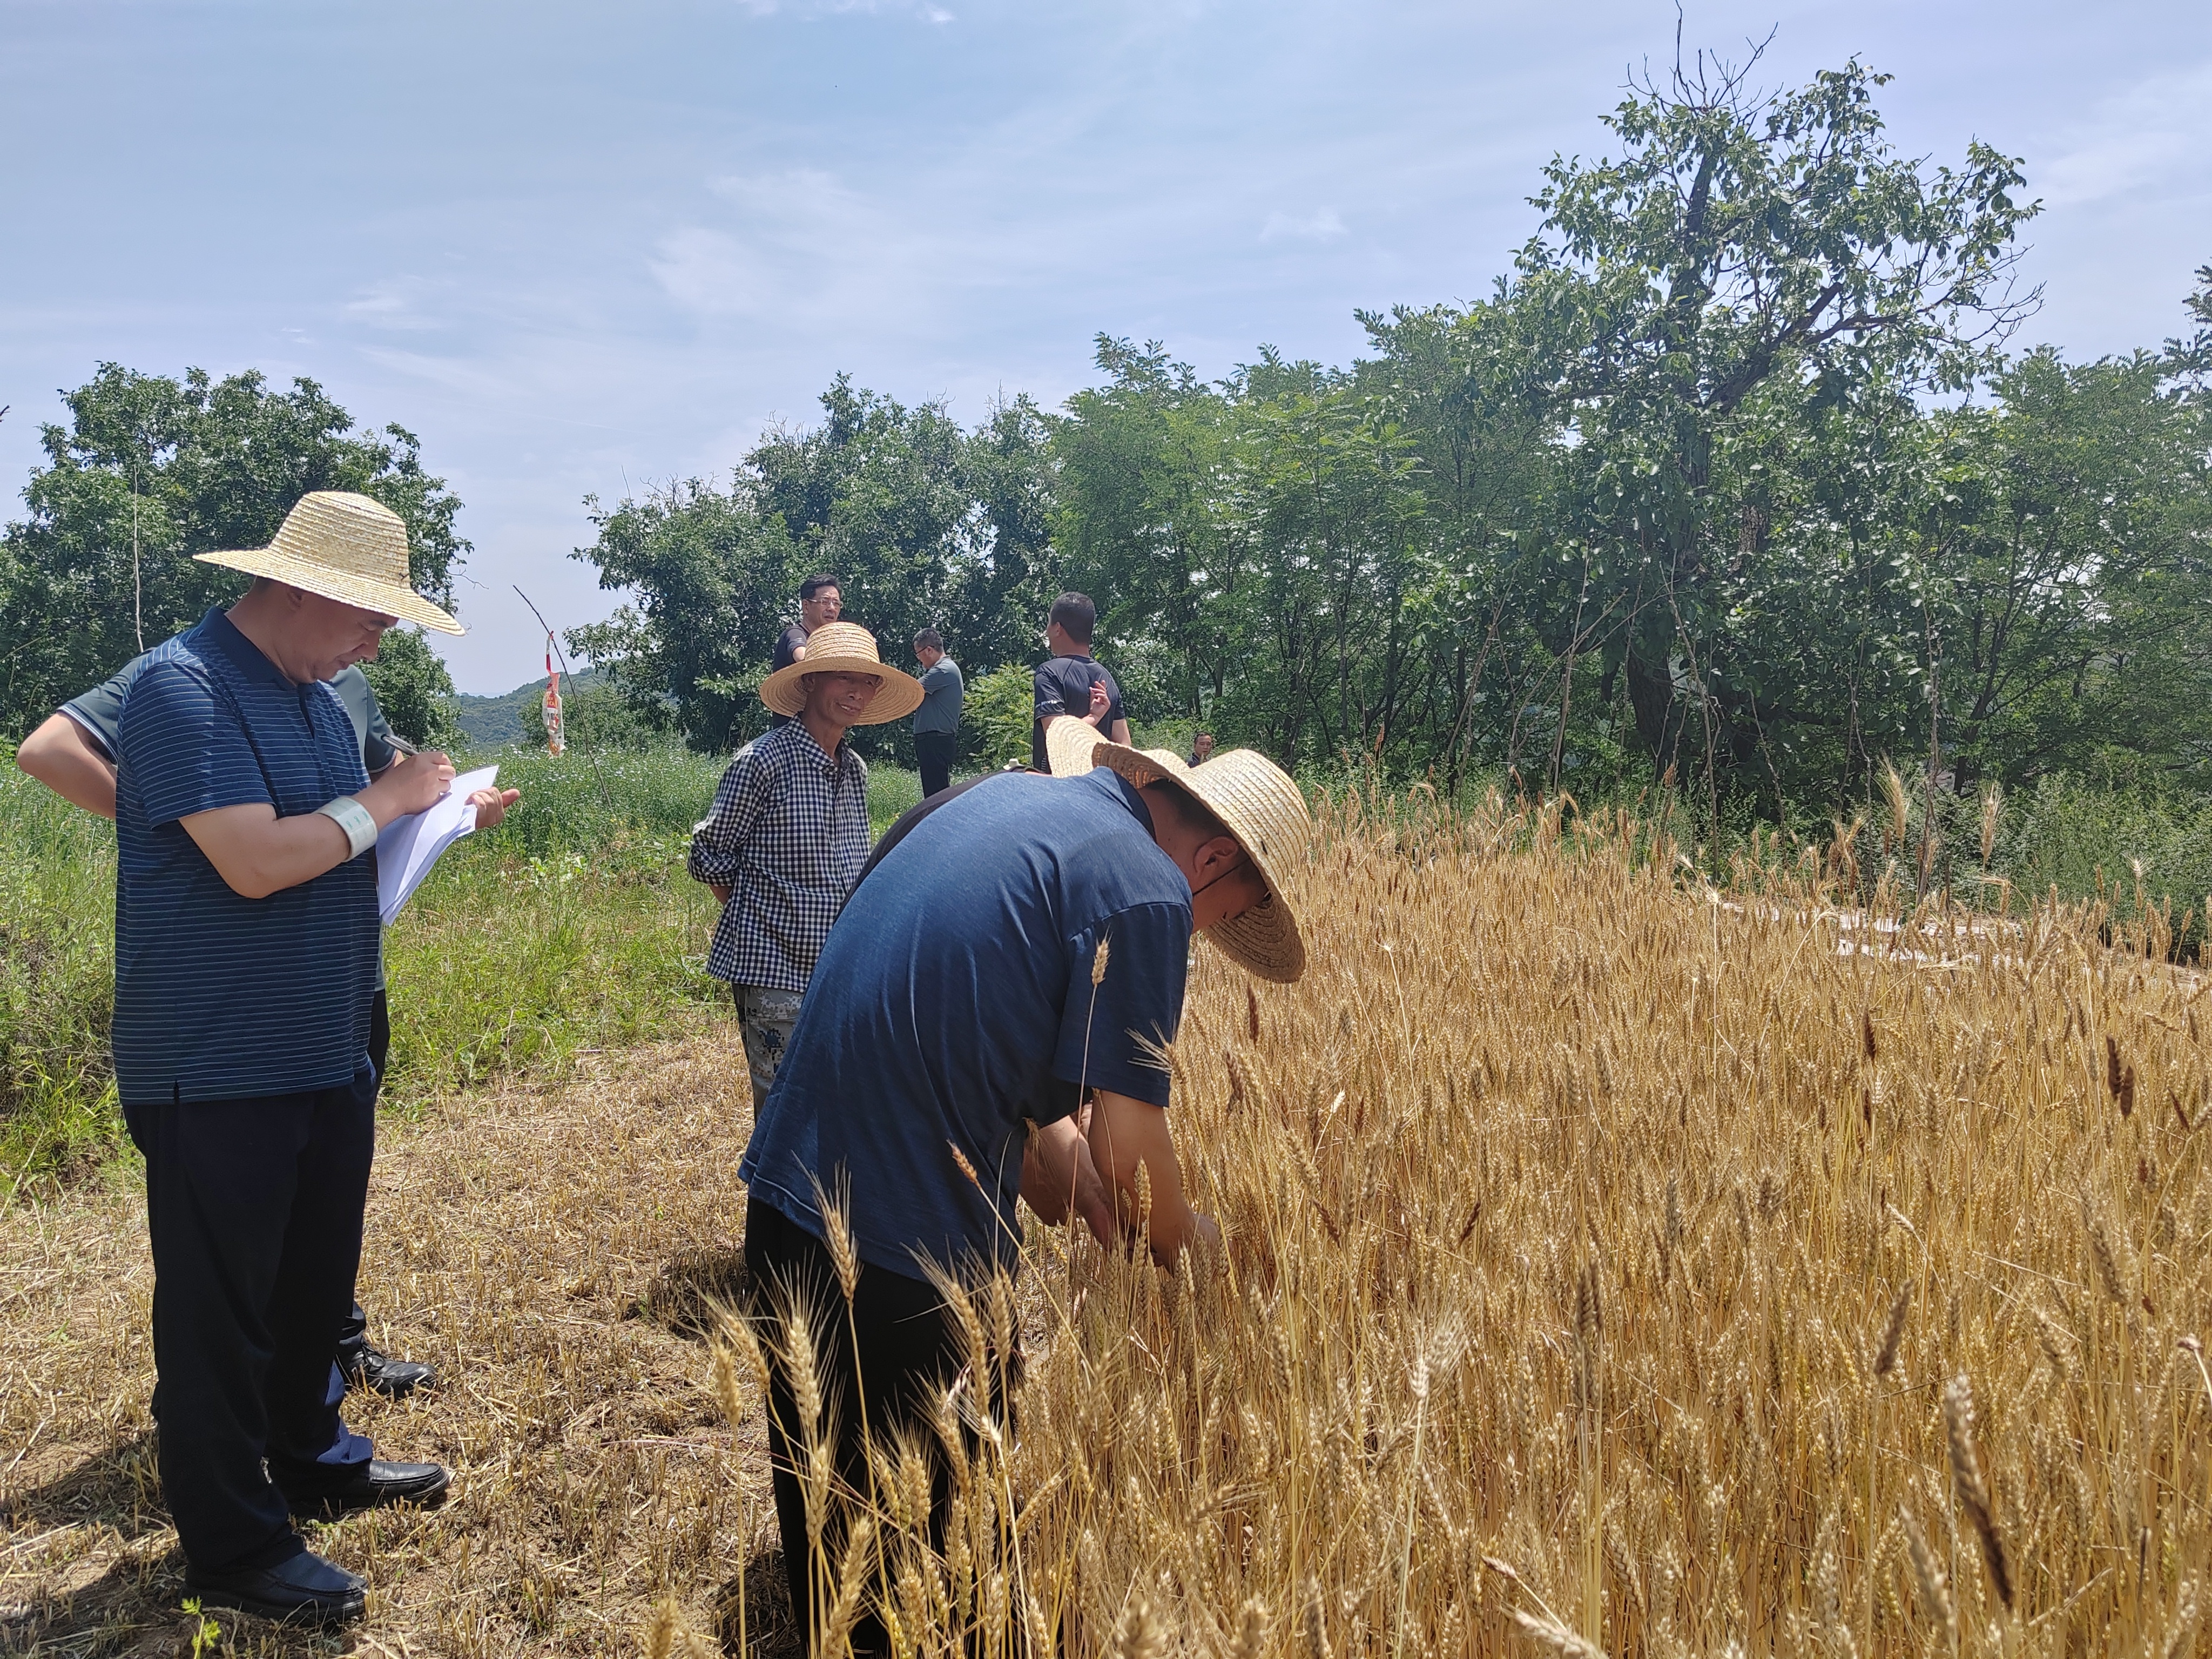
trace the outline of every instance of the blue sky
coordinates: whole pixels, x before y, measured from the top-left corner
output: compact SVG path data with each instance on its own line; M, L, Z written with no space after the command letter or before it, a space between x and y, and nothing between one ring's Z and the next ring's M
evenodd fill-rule
M618 5L0 1L0 468L10 514L57 397L108 358L143 369L311 374L363 421L407 424L462 498L474 552L460 597L470 636L444 645L462 690L503 691L536 672L541 646L512 581L564 624L599 617L614 603L567 553L591 538L582 501L726 469L767 423L811 419L816 396L836 371L909 401L939 396L972 422L1002 388L1054 403L1088 380L1096 332L1158 338L1212 375L1251 357L1259 343L1340 362L1360 348L1353 308L1480 295L1534 225L1526 199L1554 150L1595 154L1629 67L1672 58L1674 9L1650 0L1518 6L1402 0L746 0ZM2022 157L2045 209L2026 270L2048 295L2027 333L2086 357L2175 334L2193 268L2212 259L2212 6L2188 3L1689 3L1686 39L1730 51L1778 26L1763 79L1793 84L1855 52L1896 76L1882 103L1900 149L1951 161L1977 136Z

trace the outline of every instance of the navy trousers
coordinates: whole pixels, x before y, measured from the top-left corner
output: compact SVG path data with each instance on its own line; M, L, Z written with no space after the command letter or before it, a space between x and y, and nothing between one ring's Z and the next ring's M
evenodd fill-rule
M957 733L915 733L914 739L923 798L935 795L950 787L951 768L957 755Z
M371 1443L345 1429L337 1413L343 1386L331 1358L352 1297L373 1149L376 1077L366 1067L349 1085L304 1093L231 1102L125 1106L127 1127L146 1160L149 1225L155 1271L153 1327L158 1381L155 1400L162 1489L188 1563L210 1574L273 1565L305 1548L289 1522L286 1492L302 1498L345 1480L371 1459Z
M933 1468L932 1540L941 1547L950 1503L950 1475L930 1425L933 1399L959 1374L966 1360L960 1326L933 1285L872 1265L862 1267L850 1308L842 1297L825 1243L756 1198L747 1204L744 1250L754 1318L771 1362L767 1425L772 1480L789 1589L804 1649L810 1650L823 1613L814 1603L804 1495L797 1471L807 1462L793 1382L781 1355L781 1298L794 1294L815 1312L816 1372L828 1413L836 1474L845 1490L865 1494L871 1487L859 1405L863 1399L871 1414L867 1432L889 1438L902 1431L916 1436ZM893 1650L881 1618L872 1609L859 1619L848 1638L856 1656L889 1655ZM823 1535L823 1549L832 1565L842 1560L848 1520L836 1498Z
M367 1345L367 1321L365 1312L356 1297L340 1326L336 1349L336 1364L340 1369L343 1389L343 1373L352 1370L359 1364ZM380 1087L386 1073L390 1033L386 991L380 988L375 992L372 1006L368 1058Z

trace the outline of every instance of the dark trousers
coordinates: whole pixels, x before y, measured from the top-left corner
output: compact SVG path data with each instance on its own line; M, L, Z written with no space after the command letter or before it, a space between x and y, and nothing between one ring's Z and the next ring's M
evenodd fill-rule
M950 787L951 769L956 757L957 735L952 733L917 733L914 737L922 795L925 799L939 793Z
M358 1365L367 1345L367 1318L356 1295L339 1328L334 1359L342 1375L351 1371ZM379 988L374 995L368 1055L380 1090L385 1076L391 1034L386 990Z
M932 1461L933 1478L933 1542L940 1542L950 1484L930 1425L931 1404L957 1376L965 1362L959 1324L931 1285L870 1265L862 1267L850 1308L843 1298L826 1244L771 1206L753 1200L747 1208L745 1251L752 1315L772 1365L768 1421L773 1489L793 1605L801 1627L801 1650L811 1652L824 1607L815 1606L804 1496L798 1473L806 1458L802 1424L787 1370L779 1358L782 1310L795 1292L811 1310L817 1381L835 1457L830 1516L822 1533L826 1594L833 1595L847 1531L839 1491L866 1501L871 1486L854 1381L854 1349L867 1413L866 1431L880 1442L904 1429L919 1438ZM890 1639L872 1611L860 1620L851 1635L855 1654L888 1653Z
M365 1068L350 1085L246 1101L125 1106L127 1127L146 1161L149 1224L155 1273L153 1328L158 1380L155 1398L162 1487L188 1563L205 1573L273 1565L305 1547L289 1524L285 1488L301 1498L344 1480L371 1458L371 1443L343 1428L337 1409L343 1389L331 1358L357 1268L374 1135L375 1077Z

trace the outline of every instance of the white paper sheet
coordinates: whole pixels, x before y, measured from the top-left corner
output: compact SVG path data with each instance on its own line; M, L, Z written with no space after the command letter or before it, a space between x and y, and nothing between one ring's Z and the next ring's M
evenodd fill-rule
M447 847L475 830L475 810L467 799L472 793L495 786L498 769L495 764L456 776L445 796L421 812L399 818L384 829L377 842L379 901L382 924L390 924Z

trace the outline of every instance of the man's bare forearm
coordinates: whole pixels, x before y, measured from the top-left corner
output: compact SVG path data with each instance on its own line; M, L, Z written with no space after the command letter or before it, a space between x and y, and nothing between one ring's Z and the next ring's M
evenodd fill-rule
M265 802L212 810L184 817L182 825L227 884L241 896L257 900L317 878L352 857L349 838L332 818L317 812L280 818Z
M1072 1211L1080 1215L1100 1242L1110 1242L1117 1231L1114 1210L1075 1117L1070 1116L1041 1127L1033 1127L1025 1145L1019 1196L1048 1225L1060 1225Z
M1144 1169L1149 1204L1148 1242L1156 1261L1170 1266L1183 1249L1208 1231L1207 1224L1193 1211L1186 1200L1181 1168L1169 1130L1165 1109L1101 1089L1097 1092L1088 1136L1089 1146L1102 1180L1119 1195L1123 1212L1133 1218L1139 1207L1139 1169Z
M244 804L190 815L179 821L228 885L244 897L258 899L314 879L353 857L349 838L333 819L318 811L280 818L266 802ZM400 817L425 809L442 793L454 770L444 756L434 752L405 757L356 797L381 830Z
M56 713L27 736L16 753L18 768L79 808L112 820L116 817L116 771L112 763L94 744L86 731L67 714Z

